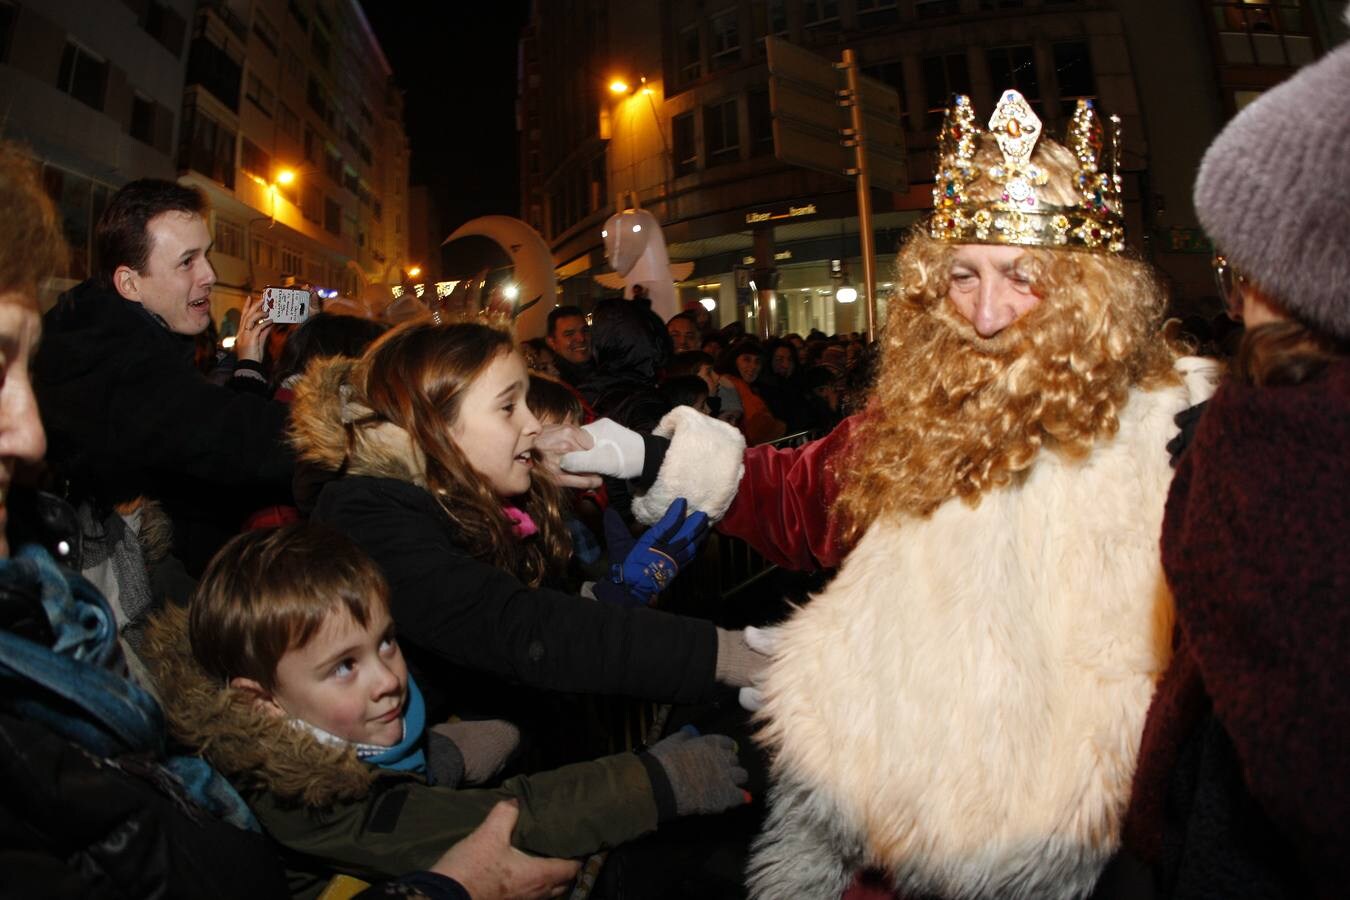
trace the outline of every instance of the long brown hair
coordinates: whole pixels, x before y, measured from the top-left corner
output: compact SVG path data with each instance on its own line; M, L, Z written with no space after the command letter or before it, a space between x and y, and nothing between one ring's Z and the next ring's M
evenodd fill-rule
M361 399L377 418L393 423L407 432L425 457L427 486L455 525L469 552L506 570L533 587L560 571L570 556L571 544L561 513L561 491L541 468L534 471L528 492L512 501L529 514L539 528L539 535L524 539L516 538L500 498L473 467L450 436L468 386L500 355L515 352L510 334L484 325L468 323L438 325L414 322L388 333L368 350L357 369Z
M1329 364L1350 354L1350 342L1340 341L1312 329L1297 320L1289 319L1256 326L1244 334L1231 370L1235 378L1256 386L1298 385L1315 377Z

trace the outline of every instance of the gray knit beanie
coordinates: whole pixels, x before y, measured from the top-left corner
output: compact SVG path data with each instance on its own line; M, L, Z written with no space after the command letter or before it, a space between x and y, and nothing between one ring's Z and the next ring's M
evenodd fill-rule
M1240 112L1215 139L1202 161L1194 192L1195 207L1204 229L1232 264L1278 301L1286 310L1315 329L1350 339L1350 44L1345 44L1267 92Z

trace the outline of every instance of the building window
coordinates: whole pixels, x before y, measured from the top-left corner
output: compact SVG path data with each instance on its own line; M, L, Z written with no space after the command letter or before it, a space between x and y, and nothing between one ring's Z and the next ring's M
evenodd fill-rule
M1032 46L1012 46L987 49L986 56L992 85L997 95L1008 89L1016 89L1025 97L1031 107L1038 113L1044 113Z
M342 175L343 171L343 163L341 155L332 146L327 146L325 154L325 172L335 185L341 186L343 183Z
M1079 99L1095 100L1097 95L1088 43L1083 41L1055 43L1052 47L1052 55L1058 84L1061 112L1067 116L1072 114Z
M859 29L866 29L898 23L898 9L896 0L856 0Z
M687 175L697 170L697 151L694 112L689 112L672 117L672 125L674 160L673 160L675 176Z
M747 106L751 156L771 156L774 152L774 143L769 91L760 89L750 91L747 95Z
M1312 40L1308 33L1300 0L1265 0L1265 2L1234 2L1214 3L1212 8L1218 33L1222 61L1226 64L1293 67L1310 62L1314 55Z
M150 0L141 18L141 25L153 38L172 53L175 58L179 57L182 51L183 39L186 32L186 21L173 9L158 0Z
M276 27L266 16L261 9L255 9L252 27L253 34L258 37L259 41L275 55L280 44L279 34Z
M246 173L254 175L266 181L271 181L271 159L269 154L246 137L241 140L240 161L240 169Z
M300 27L302 31L308 32L309 24L308 13L303 4L298 0L287 0L287 6L288 12L291 17Z
M341 235L341 220L342 216L340 204L335 200L325 197L324 202L324 227L330 234Z
M180 167L197 171L230 189L235 187L235 133L205 112L196 108L193 98L189 97L185 102L180 140Z
M254 237L252 241L252 264L270 269L275 268L276 264L276 249L274 245L260 238Z
M278 121L282 131L297 141L301 140L301 122L298 115L282 100L278 105Z
M259 76L251 74L247 77L247 84L245 95L261 112L270 118L273 114L275 99L272 91L263 84Z
M906 105L906 95L903 76L903 65L899 60L895 60L862 67L863 74L880 81L897 92L901 113L901 127L907 129L912 127Z
M317 186L308 183L302 190L301 212L305 219L316 223L322 220L324 196Z
M318 115L321 120L327 122L330 115L330 109L326 90L312 75L307 78L307 86L306 97L309 108Z
M186 85L200 85L208 90L230 110L237 113L239 109L241 83L243 74L242 55L227 37L219 33L209 20L200 20L211 27L200 27L192 42L189 57Z
M676 52L677 56L677 84L686 84L699 78L701 74L701 43L698 25L691 25L681 30L677 38Z
M931 128L939 127L953 94L970 94L970 85L967 58L963 52L926 57L921 60L927 109L926 127Z
M316 27L311 33L311 49L315 57L326 70L331 68L331 44L329 38L321 29Z
M730 98L724 101L708 105L703 108L704 122L706 165L710 167L739 160L738 104L736 98Z
M153 101L137 94L133 96L132 114L129 132L132 137L148 145L155 146L155 120L156 106Z
M91 237L94 225L106 204L107 192L103 190L100 197L96 196L99 187L88 178L50 166L44 166L42 173L43 186L54 205L62 223L62 228L69 250L66 271L55 273L78 281L89 277L92 270L91 251L94 245Z
M915 0L915 12L917 18L930 18L956 15L959 11L959 5L958 0Z
M280 253L281 273L301 278L302 274L301 258L298 252L290 248L282 247Z
M606 156L602 153L592 159L590 170L590 185L592 196L591 211L599 209L608 205L607 194L608 194L607 161Z
M838 6L838 0L807 0L804 4L803 19L805 27L809 33L826 33L838 31L839 27Z
M213 250L218 253L236 258L243 258L243 245L241 228L237 224L218 217L216 222L215 237Z
M62 59L57 85L59 89L92 108L101 111L104 105L109 67L107 61L93 54L72 42L67 42Z
M712 16L710 23L711 59L713 69L735 64L740 57L739 22L739 10L733 7Z
M7 61L13 28L17 13L15 6L9 2L0 2L0 61Z

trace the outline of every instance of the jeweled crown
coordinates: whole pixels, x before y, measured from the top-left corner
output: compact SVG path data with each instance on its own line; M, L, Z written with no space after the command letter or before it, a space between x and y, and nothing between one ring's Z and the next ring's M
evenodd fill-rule
M969 97L957 94L947 110L939 136L939 159L933 192L935 208L928 225L931 237L946 242L1008 244L1119 253L1124 249L1124 229L1119 170L1120 118L1110 117L1110 146L1104 146L1102 125L1090 101L1079 100L1064 142L1079 162L1075 183L1080 200L1072 206L1049 203L1038 194L1050 175L1031 161L1032 152L1042 135L1042 123L1019 91L1005 90L989 122L988 134L996 140L1003 160L983 171L974 161L979 130ZM994 182L993 199L972 198L970 188L982 180Z

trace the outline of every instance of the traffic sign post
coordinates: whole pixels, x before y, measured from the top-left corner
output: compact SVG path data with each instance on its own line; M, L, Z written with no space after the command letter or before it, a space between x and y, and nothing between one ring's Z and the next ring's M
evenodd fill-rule
M838 64L776 37L766 37L775 156L783 162L856 180L869 340L875 340L876 305L875 290L875 253L870 194L871 185L899 193L908 191L908 173L898 93L887 84L860 74L854 52L846 48Z

